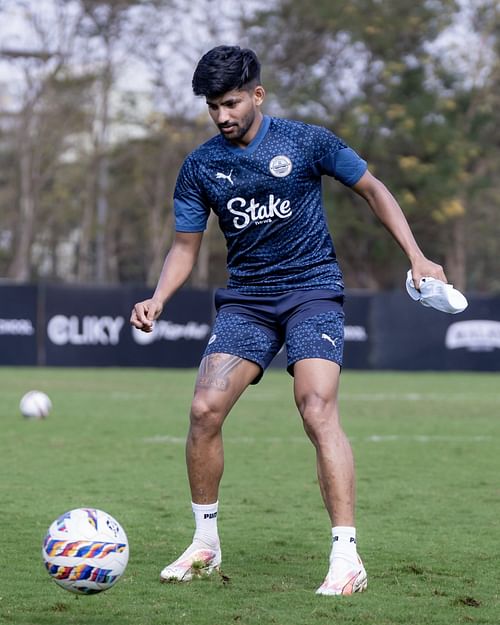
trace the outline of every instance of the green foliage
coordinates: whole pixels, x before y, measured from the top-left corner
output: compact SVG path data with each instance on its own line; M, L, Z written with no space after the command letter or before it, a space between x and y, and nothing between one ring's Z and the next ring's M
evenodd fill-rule
M492 170L499 165L494 106L498 106L499 56L490 61L493 69L483 83L475 82L463 65L431 53L431 45L457 17L460 5L453 0L418 3L411 2L366 0L315 2L311 6L294 0L281 0L273 9L261 11L249 27L263 59L271 94L271 109L330 127L367 159L371 170L389 186L403 208L425 253L449 266L449 277L464 288L472 279L480 256L488 267L494 260L477 228L484 218L485 191L499 186ZM326 202L335 239L350 286L395 286L409 263L370 216L361 215L365 207L342 190L327 185L330 196ZM486 1L478 6L471 4L468 12L461 17L483 41L495 41L499 31L500 17L497 3ZM498 203L492 201L489 193L489 224L494 225ZM450 236L451 229L463 233L455 239ZM464 87L464 72L470 86ZM475 262L467 264L467 255Z
M358 501L358 544L369 575L368 592L351 598L317 597L314 592L326 573L331 533L317 485L313 447L305 437L292 397L291 378L282 371L271 371L242 397L225 424L226 469L222 484L219 526L223 552L223 575L184 584L160 584L158 571L184 548L192 537L192 519L184 460L184 440L195 372L167 370L5 368L1 371L0 438L0 485L3 565L0 569L0 622L15 625L152 625L277 624L329 625L333 622L379 625L474 623L497 625L500 581L495 541L500 515L498 492L499 393L496 375L467 373L369 373L344 371L341 383L341 408L344 426L353 445L357 463ZM52 583L41 563L41 544L49 524L61 513L79 506L94 506L108 511L125 527L130 543L130 560L123 579L106 593L89 597L73 596ZM18 411L19 398L32 387L46 391L53 400L54 410L45 421L24 421Z
M15 86L20 99L16 112L0 105L0 273L22 280L44 278L85 282L100 279L98 266L105 265L107 281L155 282L172 235L172 197L177 171L186 153L210 134L178 95L189 91L191 74L184 76L185 89L172 89L166 78L177 70L178 24L188 11L184 4L163 0L77 0L73 3L51 0L52 18L38 13L37 3L21 2L19 15L33 31L33 49L48 47L51 54L8 59L13 67L22 68L25 82ZM401 204L425 254L445 264L449 279L462 289L499 291L497 245L499 235L498 112L500 105L500 9L497 1L321 0L309 4L298 0L280 0L259 6L254 15L241 22L241 44L254 47L263 61L263 78L267 91L266 112L328 126L367 159L372 172L386 183ZM357 196L326 180L325 206L348 285L352 287L393 288L399 285L409 262ZM225 244L214 230L207 233L207 265L193 278L200 287L224 282ZM131 88L141 77L129 68L137 62L151 74L142 91L124 87L123 70L128 67ZM455 47L443 44L443 34L456 23L465 25ZM183 53L195 63L200 42L183 42ZM7 19L14 2L0 3L0 20ZM217 20L210 14L205 22L213 35ZM69 264L60 249L72 250ZM234 31L240 27L235 9ZM20 270L22 258L29 274Z

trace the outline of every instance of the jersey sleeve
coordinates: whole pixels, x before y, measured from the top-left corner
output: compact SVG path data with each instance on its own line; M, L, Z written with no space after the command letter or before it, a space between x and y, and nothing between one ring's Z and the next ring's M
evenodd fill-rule
M181 232L203 232L206 228L207 222L210 211L210 207L198 182L196 175L196 166L192 159L188 157L181 168L178 176L174 193L174 206L176 231Z
M319 154L314 163L314 170L317 175L328 175L333 177L345 185L351 187L356 184L367 170L367 162L360 157L357 153L332 132L326 129L322 129L318 134L319 140L317 144Z

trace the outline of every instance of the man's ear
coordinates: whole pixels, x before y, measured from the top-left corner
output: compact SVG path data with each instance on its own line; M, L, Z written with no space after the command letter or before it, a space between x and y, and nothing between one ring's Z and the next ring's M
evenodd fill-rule
M266 93L264 87L261 85L257 85L254 90L253 96L254 98L255 104L258 106L262 105L263 102L265 98Z

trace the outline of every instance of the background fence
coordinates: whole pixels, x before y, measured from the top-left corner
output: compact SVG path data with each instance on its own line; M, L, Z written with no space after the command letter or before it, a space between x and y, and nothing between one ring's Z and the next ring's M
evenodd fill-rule
M128 322L133 303L149 296L151 290L134 287L72 287L65 285L6 285L0 285L0 365L196 367L209 336L214 313L212 291L183 289L175 295L156 324L154 333L147 334L134 330ZM449 315L421 307L401 291L374 294L347 292L345 307L346 317L345 368L362 369L435 370L463 370L500 371L500 296L468 296L470 306L463 314ZM281 352L274 361L273 366L283 366L287 357Z

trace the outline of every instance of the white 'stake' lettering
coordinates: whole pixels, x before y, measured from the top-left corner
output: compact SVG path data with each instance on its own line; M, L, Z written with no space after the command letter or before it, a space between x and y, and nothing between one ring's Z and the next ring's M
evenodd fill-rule
M251 222L261 222L265 220L270 220L275 217L285 219L291 216L292 212L289 200L281 200L281 198L275 198L273 194L270 194L268 204L261 204L252 198L248 204L244 198L238 197L230 199L227 204L228 210L236 217L232 220L235 228L240 229L244 228Z

